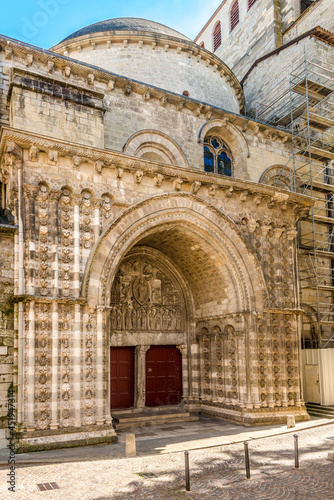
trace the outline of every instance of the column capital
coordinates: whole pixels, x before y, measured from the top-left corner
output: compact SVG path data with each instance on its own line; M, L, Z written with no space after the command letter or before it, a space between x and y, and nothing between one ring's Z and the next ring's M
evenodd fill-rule
M182 355L186 355L188 351L187 345L183 344L181 345L177 345L176 348L180 351Z
M274 237L279 239L281 237L284 230L283 228L278 228L278 227L273 229Z
M269 231L270 231L271 227L270 225L262 225L260 229L261 229L261 232L263 236L267 236Z
M61 195L62 194L61 191L55 190L51 190L50 193L50 197L51 201L58 202L59 202Z
M149 345L140 345L136 346L137 353L138 351L140 354L144 354L149 350L151 346Z
M101 209L101 208L103 204L103 200L98 198L93 198L92 200L92 204L95 209Z

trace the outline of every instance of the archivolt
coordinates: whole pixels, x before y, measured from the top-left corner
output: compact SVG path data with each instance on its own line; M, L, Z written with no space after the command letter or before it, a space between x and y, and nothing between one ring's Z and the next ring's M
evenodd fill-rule
M167 135L159 131L153 130L142 130L132 135L123 147L123 152L133 156L140 156L141 151L150 151L162 157L163 162L183 167L187 167L189 166L186 158L180 146L171 138Z
M111 285L120 263L126 254L134 245L148 242L153 235L166 232L167 227L172 234L175 228L180 230L180 235L185 228L192 235L194 248L198 245L202 245L207 257L208 272L217 271L219 274L223 264L228 269L230 282L234 284L238 311L244 311L261 310L266 296L266 288L261 268L250 247L244 239L233 221L213 206L197 197L187 193L167 194L150 198L130 208L111 224L104 232L95 246L88 262L83 282L82 295L89 300L90 305L109 305ZM216 266L210 271L210 267Z

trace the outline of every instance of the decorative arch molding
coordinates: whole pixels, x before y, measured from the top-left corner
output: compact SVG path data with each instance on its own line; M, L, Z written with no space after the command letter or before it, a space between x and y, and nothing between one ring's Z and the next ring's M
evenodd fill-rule
M137 156L149 152L155 153L159 156L167 163L186 168L190 167L189 166L187 159L180 146L170 137L168 135L156 130L143 130L138 132L137 132L131 136L123 147L123 152L133 156Z
M262 173L258 182L272 186L276 179L279 183L279 177L283 178L282 179L279 187L290 189L290 170L283 165L277 164L269 167Z
M223 139L229 147L233 156L235 165L239 171L243 171L246 169L247 159L250 155L248 144L244 136L237 127L230 123L225 117L221 119L212 119L207 122L201 127L198 137L198 143L203 144L206 136L211 135L217 135Z
M187 225L196 239L200 238L215 251L221 261L228 262L228 269L230 281L234 286L238 303L236 305L239 311L262 311L268 294L261 267L254 255L250 246L244 239L235 223L218 209L196 196L186 193L177 193L172 195L166 194L150 198L130 208L107 227L93 249L87 264L82 285L82 296L88 300L90 306L103 305L108 307L110 300L110 292L112 283L120 263L127 253L144 239L164 228L179 224Z
M279 188L284 189L291 190L291 182L293 183L293 187L298 193L303 193L305 189L305 184L300 177L300 176L292 174L289 168L284 165L277 164L269 167L264 171L260 177L259 182L265 184L273 186L274 185Z

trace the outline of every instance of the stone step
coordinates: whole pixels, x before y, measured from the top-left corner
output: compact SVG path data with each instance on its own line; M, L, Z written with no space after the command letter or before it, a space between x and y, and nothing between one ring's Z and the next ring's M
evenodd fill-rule
M188 417L190 414L187 412L172 412L156 413L152 414L149 412L142 412L144 413L124 414L112 415L114 420L119 423L125 423L131 421L140 421L144 420L151 421L159 420L167 418L179 418Z
M329 411L334 413L334 406L328 406L315 404L311 403L307 403L306 406L308 408L323 410Z
M191 414L182 408L177 408L174 406L166 407L122 410L114 411L112 412L113 422L116 429L127 428L125 427L158 425L179 422L199 421L199 417Z
M314 404L306 404L306 406L308 413L312 416L327 418L334 418L334 408L330 407L322 406Z
M198 421L200 417L194 416L182 417L174 415L176 416L165 416L165 418L158 419L154 420L148 420L147 418L140 420L130 420L130 419L126 422L114 422L115 430L137 427L145 427L157 425L169 424L174 423L193 422Z
M318 412L308 411L309 415L315 417L319 417L329 419L334 419L334 415L332 414L327 414L323 412Z

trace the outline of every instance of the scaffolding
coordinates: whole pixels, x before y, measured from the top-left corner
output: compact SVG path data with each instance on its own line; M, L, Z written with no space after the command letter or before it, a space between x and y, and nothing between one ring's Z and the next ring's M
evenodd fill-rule
M289 87L270 104L256 104L256 117L258 121L278 127L291 134L291 154L285 166L277 174L273 180L273 184L312 197L315 203L308 217L299 222L299 234L298 241L299 263L300 301L304 310L302 336L303 347L318 348L334 347L334 72L308 60L305 55L304 61L290 74Z

